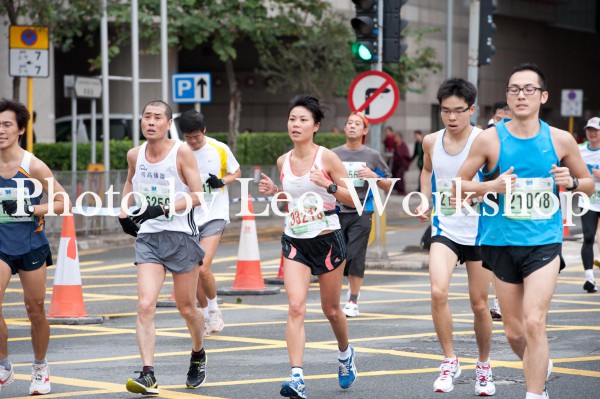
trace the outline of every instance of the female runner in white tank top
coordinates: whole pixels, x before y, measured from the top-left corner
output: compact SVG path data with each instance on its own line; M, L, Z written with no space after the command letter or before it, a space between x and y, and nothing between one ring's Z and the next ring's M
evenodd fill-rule
M354 207L350 195L342 178L348 177L343 164L335 153L314 143L313 138L319 128L323 115L323 109L316 98L308 96L297 96L291 101L288 118L288 133L294 145L294 149L278 158L277 163L283 188L278 188L269 177L263 173L258 190L265 195L286 195L289 201L284 234L282 236L282 247L284 258L284 281L289 303L288 317L286 327L286 340L291 366L291 379L282 384L280 394L285 397L307 398L302 372L305 337L304 325L306 310L306 303L311 274L318 276L323 314L328 318L338 343L338 375L340 386L344 389L349 388L356 378L356 369L354 365L354 350L348 341L347 320L340 307L340 297L345 259L345 245L335 208L335 199ZM299 196L311 191L304 202L304 213L300 209ZM316 197L322 201L322 211L318 212Z

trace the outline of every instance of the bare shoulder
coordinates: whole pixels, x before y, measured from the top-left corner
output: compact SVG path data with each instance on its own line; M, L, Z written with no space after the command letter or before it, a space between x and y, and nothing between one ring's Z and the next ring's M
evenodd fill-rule
M38 179L48 177L53 175L50 169L47 164L35 156L32 156L29 167L30 174L32 178Z
M564 144L562 145L568 144L577 143L576 142L573 136L567 131L550 126L550 131L552 139L555 143L560 144Z
M428 152L432 152L434 147L435 142L439 133L440 132L435 132L427 135L423 137L423 143L422 141L423 150Z
M141 146L138 146L131 149L127 152L127 157L128 163L133 163L134 165L136 161L141 148Z

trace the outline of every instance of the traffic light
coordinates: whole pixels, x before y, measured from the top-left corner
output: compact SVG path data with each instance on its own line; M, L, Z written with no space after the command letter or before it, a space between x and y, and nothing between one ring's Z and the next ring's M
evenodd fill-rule
M356 33L356 42L352 44L352 52L356 60L367 63L375 63L378 59L378 50L379 46L378 35L379 31L378 10L378 0L352 0L355 5L356 11L356 17L351 19L351 24Z
M492 15L497 8L495 0L480 0L480 14L479 37L479 49L478 66L491 64L491 59L495 52L495 48L492 43L492 36L496 31L496 26L493 22L493 17Z
M382 61L385 63L395 63L399 62L401 55L406 51L408 46L402 42L402 31L408 26L408 21L401 18L401 8L409 0L384 0L384 4L383 47L383 52Z

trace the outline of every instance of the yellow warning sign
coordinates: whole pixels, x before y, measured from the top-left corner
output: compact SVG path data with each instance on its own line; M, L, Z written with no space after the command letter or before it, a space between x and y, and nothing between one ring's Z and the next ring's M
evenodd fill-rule
M48 27L42 26L26 26L10 25L10 49L49 49L49 40Z

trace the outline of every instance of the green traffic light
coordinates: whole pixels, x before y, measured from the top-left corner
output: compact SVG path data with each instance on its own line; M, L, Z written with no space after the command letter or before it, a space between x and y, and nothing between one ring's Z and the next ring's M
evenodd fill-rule
M362 43L353 43L352 46L352 51L353 55L357 56L360 60L365 61L369 61L373 59L373 54L371 49L366 44Z

